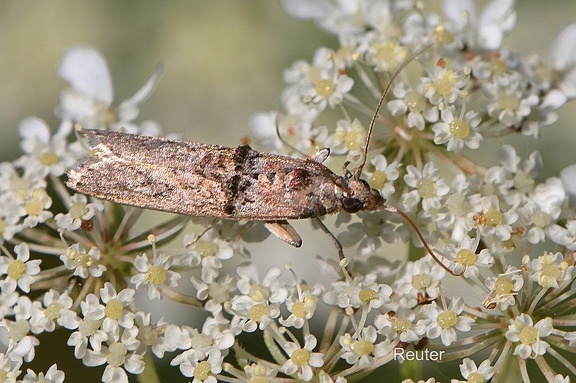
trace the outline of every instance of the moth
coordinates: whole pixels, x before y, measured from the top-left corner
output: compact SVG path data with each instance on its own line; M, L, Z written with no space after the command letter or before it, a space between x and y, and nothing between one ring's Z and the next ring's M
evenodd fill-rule
M78 192L117 203L192 216L251 221L261 221L272 234L295 247L301 246L303 240L287 220L317 218L342 211L350 212L385 210L400 214L412 225L428 251L440 265L453 274L451 270L436 258L416 226L406 214L387 204L384 198L360 176L366 160L370 136L380 108L392 82L407 61L393 76L383 93L369 127L362 163L353 171L346 170L341 177L322 164L329 156L329 148L321 149L304 158L294 158L275 154L259 152L246 145L235 148L100 130L82 130L92 154L80 160L75 169L69 171L67 185ZM330 234L343 259L342 247L319 219L322 229Z

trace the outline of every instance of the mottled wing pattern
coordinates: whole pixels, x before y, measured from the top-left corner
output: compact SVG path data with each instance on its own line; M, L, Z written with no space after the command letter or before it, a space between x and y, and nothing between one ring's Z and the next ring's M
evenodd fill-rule
M232 148L107 131L85 130L84 134L94 152L89 156L81 159L77 167L69 172L68 186L82 193L118 203L194 216L204 216L243 220L271 220L308 218L334 212L339 209L338 188L335 183L337 176L317 162L257 152L246 146Z

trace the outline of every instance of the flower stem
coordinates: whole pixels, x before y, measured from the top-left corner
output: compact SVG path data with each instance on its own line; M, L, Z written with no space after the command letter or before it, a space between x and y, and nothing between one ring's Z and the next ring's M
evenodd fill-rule
M138 376L138 381L141 383L161 383L158 373L157 369L152 356L151 352L147 351L143 356L143 360L145 364L145 368L143 372Z

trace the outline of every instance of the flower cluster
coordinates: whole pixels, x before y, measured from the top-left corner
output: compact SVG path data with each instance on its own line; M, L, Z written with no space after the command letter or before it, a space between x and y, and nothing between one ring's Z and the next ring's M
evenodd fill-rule
M128 382L128 374L138 374L141 381L157 381L142 371L154 368L151 356L166 358L193 382L355 382L377 369L395 368L407 353L439 353L441 362L459 361L461 375L451 381L567 381L576 378L576 328L574 296L576 232L576 164L564 169L558 177L541 178L543 159L537 151L522 159L511 145L502 145L497 163L471 161L464 154L481 150L496 137L517 134L539 138L556 119L556 110L576 97L576 24L566 27L554 42L547 61L503 48L503 40L517 22L512 0L490 2L478 13L472 1L443 0L443 14L435 14L412 0L284 0L281 5L294 17L312 20L339 40L336 48L318 48L311 62L298 61L285 70L281 109L257 114L251 119L252 141L269 151L313 153L326 146L347 164L363 161L356 171L401 213L397 216L380 212L340 213L336 220L337 236L348 262L336 263L336 250L330 249L315 259L319 280L304 281L288 263L261 270L251 261L229 269L230 259L249 256L251 242L265 238L262 226L244 222L216 221L173 215L141 232L144 209L104 202L74 193L66 187L66 173L89 149L74 127L117 130L149 135L162 133L154 121L137 122L140 105L151 95L161 75L161 66L130 99L114 104L112 81L104 58L98 50L84 45L68 49L58 67L58 75L68 83L56 111L61 123L54 133L40 118L26 118L20 125L22 157L0 164L0 340L1 381L20 382L63 382L64 374L55 363L46 373L20 371L33 360L43 332L68 331L69 351L87 367L104 366L102 382ZM170 300L203 311L202 324L178 325L145 310L138 297L149 300ZM390 244L400 240L408 243L408 261L392 264L384 258ZM382 106L370 127L370 120L381 99ZM239 337L248 335L255 339L244 344ZM333 116L342 116L332 123L323 123ZM409 218L418 232L403 220Z

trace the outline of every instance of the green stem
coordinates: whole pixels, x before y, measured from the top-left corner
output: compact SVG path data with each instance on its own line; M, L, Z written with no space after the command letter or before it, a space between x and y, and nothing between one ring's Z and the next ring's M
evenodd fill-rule
M411 238L410 239L409 237L408 242L409 240L408 261L414 262L422 258L426 255L426 251L422 248L416 247L413 242Z
M422 364L420 361L412 360L407 360L400 364L399 369L400 375L402 379L411 379L417 381L423 377Z
M143 372L138 376L138 381L141 383L161 383L153 357L149 350L144 354L143 360L145 364L145 368Z

